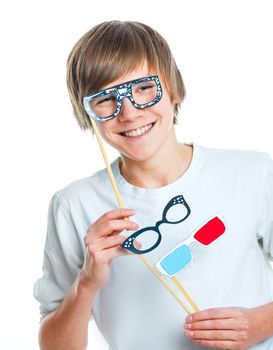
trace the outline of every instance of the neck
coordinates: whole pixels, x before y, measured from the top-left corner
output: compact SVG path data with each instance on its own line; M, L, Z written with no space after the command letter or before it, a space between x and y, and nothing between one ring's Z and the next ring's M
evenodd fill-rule
M188 168L191 162L193 149L192 146L185 145L180 143L178 143L176 139L170 147L163 147L155 154L151 158L140 161L136 161L128 158L121 154L122 161L120 167L120 171L125 180L135 186L143 188L156 188L165 186L177 180Z

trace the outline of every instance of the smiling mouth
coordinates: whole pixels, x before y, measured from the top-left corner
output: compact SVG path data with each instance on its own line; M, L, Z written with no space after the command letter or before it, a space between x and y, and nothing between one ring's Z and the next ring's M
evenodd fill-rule
M119 134L125 137L129 137L131 138L143 135L144 134L150 130L155 124L155 121L154 123L148 124L140 128L129 131L123 132Z

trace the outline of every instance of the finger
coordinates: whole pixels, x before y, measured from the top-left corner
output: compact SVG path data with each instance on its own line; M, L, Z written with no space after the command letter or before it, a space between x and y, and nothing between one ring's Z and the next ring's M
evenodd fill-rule
M98 237L104 237L111 234L114 234L115 230L121 232L125 230L135 230L139 227L138 224L130 220L110 220L112 221L105 222L96 227L98 228L97 229L96 233Z
M100 224L94 225L88 229L87 234L92 239L90 240L105 237L109 235L113 235L121 232L125 230L135 230L139 228L138 224L130 220L123 220L119 219L121 220L113 220L105 222Z
M230 340L234 340L232 341L244 339L245 333L240 331L228 330L194 330L196 331L191 330L187 330L184 332L185 336L189 337L193 339L217 340L226 340L224 341Z
M118 208L120 209L115 209L107 212L96 220L94 223L95 224L100 224L106 222L110 220L117 219L122 219L127 218L135 214L135 211L132 209L122 208Z
M209 348L214 349L235 349L236 343L237 342L231 341L227 341L209 340L201 340L193 339L192 342Z
M123 243L123 242L128 238L122 235L117 235L119 236L107 236L107 238L104 238L97 241L97 245L96 246L97 250L101 250L106 249L113 247L117 247L122 245ZM137 241L134 242L136 248L140 249L142 245ZM132 252L131 252L125 248L119 247L123 250L127 251L128 254L136 254Z
M242 316L242 312L240 308L232 307L225 307L223 308L214 308L205 310L192 314L186 318L186 322L195 322L204 320L217 319L235 318L241 316Z
M121 246L117 246L115 247L103 250L96 252L93 256L94 262L97 264L108 264L115 258L121 256L128 255L128 254L125 249L122 249Z
M187 322L183 325L185 329L194 330L204 330L208 329L213 330L219 329L226 330L242 330L247 328L246 324L242 322L238 322L233 318L228 318L224 319L215 319L207 320L192 322Z
M123 231L121 230L115 230L117 231L113 231L109 236L108 234L108 237L115 236L121 233Z
M117 230L112 232L111 234L104 237L98 237L94 231L93 229L93 231L86 233L88 234L84 237L84 241L86 246L90 244L95 244L98 240L98 242L105 239L107 237L111 237L119 235L122 231L123 230Z
M127 238L121 235L116 235L118 236L109 236L103 239L96 240L92 245L92 243L88 245L89 253L91 254L97 251L108 249L113 247L120 246L125 240Z

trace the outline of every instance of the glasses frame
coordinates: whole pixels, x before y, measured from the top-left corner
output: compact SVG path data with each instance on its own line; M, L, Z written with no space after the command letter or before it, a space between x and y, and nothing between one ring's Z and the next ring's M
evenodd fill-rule
M116 117L120 114L122 107L122 99L127 98L129 99L135 108L139 109L143 109L154 105L159 102L162 96L163 92L161 84L158 76L148 76L150 77L145 77L126 82L88 95L83 98L83 102L84 108L88 116L93 119L97 121L103 122L112 119ZM157 89L156 97L151 101L147 103L143 104L139 104L134 101L132 94L132 86L142 82L148 82L153 81L156 83ZM100 117L95 114L90 106L90 102L96 98L100 98L110 93L113 93L116 98L116 109L114 113L106 117Z
M155 249L160 243L162 239L162 236L160 232L159 227L162 223L175 224L181 223L182 222L187 219L191 212L191 210L189 206L183 196L184 195L177 195L170 200L165 207L162 214L162 220L156 222L155 226L151 226L143 228L137 231L136 231L125 240L121 246L126 249L127 249L136 254L144 254L149 252ZM153 246L149 248L144 250L138 249L133 245L134 241L137 237L145 232L146 231L155 231L158 235L157 241L155 242ZM167 218L167 213L169 209L173 206L179 204L183 204L187 211L186 215L181 219L176 221L168 221Z

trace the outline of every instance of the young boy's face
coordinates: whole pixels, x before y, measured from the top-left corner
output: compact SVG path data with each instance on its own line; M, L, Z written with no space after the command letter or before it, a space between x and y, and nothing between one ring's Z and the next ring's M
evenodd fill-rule
M160 75L156 72L148 70L148 66L146 62L143 65L105 86L101 89L107 88L133 80L154 75L158 75L162 87L163 93L159 102L150 107L142 109L136 109L128 98L122 99L122 106L120 114L113 119L101 122L99 121L96 122L101 134L105 141L117 150L122 155L136 161L143 161L151 158L162 147L171 147L175 138L173 122L174 112L174 101L172 104L167 90ZM125 135L124 132L137 130L142 134L136 136L131 133L130 135ZM147 126L146 130L142 128Z

